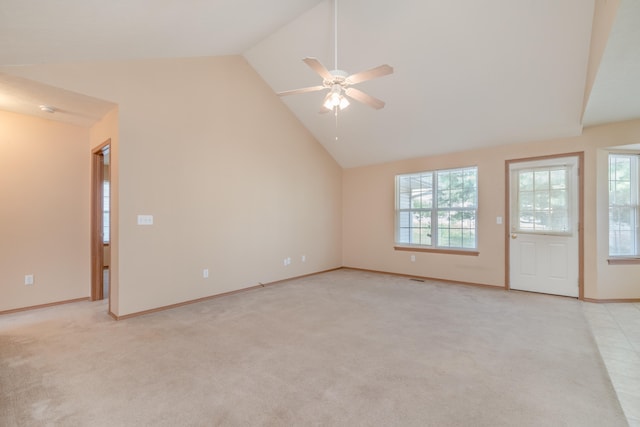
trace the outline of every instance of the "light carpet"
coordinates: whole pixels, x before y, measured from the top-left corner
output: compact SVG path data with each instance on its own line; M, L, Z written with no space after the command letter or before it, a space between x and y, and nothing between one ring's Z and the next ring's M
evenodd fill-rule
M356 426L622 426L627 424L578 301L572 299L426 281L421 283L400 277L344 269L118 322L107 317L105 304L86 302L0 316L0 426L287 426L291 425Z

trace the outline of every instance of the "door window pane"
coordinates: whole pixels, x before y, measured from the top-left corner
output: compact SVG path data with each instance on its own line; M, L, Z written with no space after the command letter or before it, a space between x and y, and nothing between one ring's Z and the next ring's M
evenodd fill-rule
M564 233L570 231L569 218L569 199L570 195L568 182L569 176L569 167L559 166L544 168L516 170L518 183L517 210L519 221L516 228L520 231L533 232L556 232Z

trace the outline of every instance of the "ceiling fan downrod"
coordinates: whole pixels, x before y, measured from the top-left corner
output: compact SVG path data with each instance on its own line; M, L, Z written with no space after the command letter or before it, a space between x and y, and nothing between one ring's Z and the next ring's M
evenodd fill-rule
M356 84L388 75L393 73L393 68L386 64L364 71L349 75L350 74L338 68L338 0L333 0L334 8L334 70L330 71L315 57L307 57L302 60L323 79L320 85L279 92L278 96L285 96L325 90L329 90L322 104L323 108L321 112L334 111L337 116L338 109L344 109L350 104L349 99L355 100L376 109L384 108L385 102L367 94L353 87Z
M338 16L337 12L338 4L338 0L334 0L334 70L338 70Z

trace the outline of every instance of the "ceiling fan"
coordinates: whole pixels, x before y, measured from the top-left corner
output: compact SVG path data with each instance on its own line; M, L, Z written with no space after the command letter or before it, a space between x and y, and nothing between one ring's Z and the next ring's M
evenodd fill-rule
M385 106L385 102L367 94L351 86L359 83L388 75L393 73L393 68L386 64L364 71L349 75L347 72L338 68L337 13L337 6L338 0L334 0L334 69L330 71L317 59L312 57L307 57L302 60L320 76L323 80L321 85L279 92L277 96L285 96L329 89L329 93L325 97L322 106L321 112L337 111L346 108L350 103L347 98L353 99L376 109L380 109Z

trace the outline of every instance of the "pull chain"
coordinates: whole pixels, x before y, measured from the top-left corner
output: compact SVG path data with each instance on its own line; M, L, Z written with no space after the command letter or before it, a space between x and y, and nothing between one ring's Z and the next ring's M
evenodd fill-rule
M335 130L336 134L335 139L336 143L338 140L338 109L336 106L335 110L335 114L334 112L335 118Z

